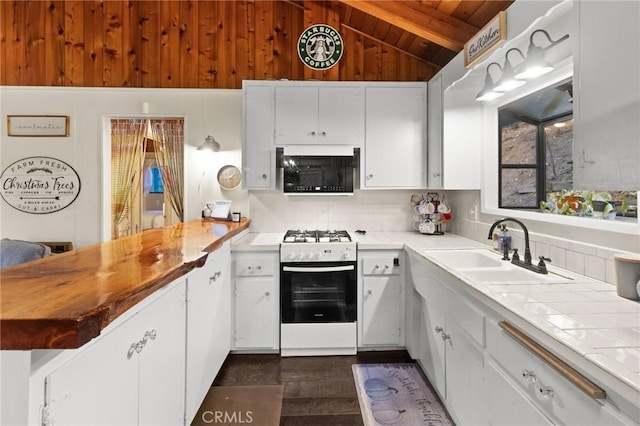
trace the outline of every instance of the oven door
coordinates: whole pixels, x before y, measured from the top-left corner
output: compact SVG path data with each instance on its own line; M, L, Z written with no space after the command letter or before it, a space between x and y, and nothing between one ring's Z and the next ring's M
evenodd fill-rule
M356 305L357 301L356 262L296 262L296 263L281 263L281 323L320 323L355 322L357 315Z

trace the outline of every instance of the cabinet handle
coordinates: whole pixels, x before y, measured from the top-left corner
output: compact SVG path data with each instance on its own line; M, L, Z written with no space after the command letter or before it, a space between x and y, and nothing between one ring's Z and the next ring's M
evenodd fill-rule
M321 134L322 136L326 136L326 131L322 131Z
M534 372L529 370L524 369L522 373L523 379L524 377L526 381L530 383L533 383L537 381L537 378Z
M369 180L373 178L373 174L370 174L366 176L366 179Z
M367 292L368 295L371 295L372 294L372 290L370 288Z
M560 359L539 344L530 337L507 321L502 320L498 323L501 328L514 339L549 365L573 384L592 398L597 399L606 399L606 394L605 390L601 388Z
M254 267L250 265L248 266L248 270L250 270L250 271L254 269ZM255 270L261 270L261 266L259 265L255 267Z
M266 297L270 296L270 291L266 291L265 294L265 296L268 296Z
M314 136L316 136L316 132L315 131L311 131L311 135Z
M440 177L441 174L436 172L437 173L433 173L432 176L435 177Z
M436 333L443 333L444 331L443 327L439 326L435 326L435 329L434 329Z
M550 399L554 397L554 392L552 388L548 386L543 387L539 388L539 391L544 398Z
M267 178L267 174L263 174L261 175L262 179L266 179Z
M442 336L442 340L446 342L447 340L451 341L451 339L450 335L446 334L443 331Z
M383 269L385 269L385 270L389 268L389 266L388 265L384 265Z

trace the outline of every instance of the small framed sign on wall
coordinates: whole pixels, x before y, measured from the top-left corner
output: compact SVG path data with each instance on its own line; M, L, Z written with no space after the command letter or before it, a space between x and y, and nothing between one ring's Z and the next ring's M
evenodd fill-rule
M465 68L470 66L500 45L506 38L506 13L502 10L464 45L464 58Z
M7 128L8 136L17 137L64 137L69 136L69 116L59 115L7 115Z

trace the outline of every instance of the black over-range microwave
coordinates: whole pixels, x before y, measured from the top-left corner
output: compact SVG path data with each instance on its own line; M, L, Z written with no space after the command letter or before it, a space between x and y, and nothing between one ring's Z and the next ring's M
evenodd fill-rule
M284 147L283 166L284 171L283 186L284 193L293 194L333 194L346 195L353 194L354 184L354 148L350 146L338 146L334 145L324 146L311 145L307 146Z

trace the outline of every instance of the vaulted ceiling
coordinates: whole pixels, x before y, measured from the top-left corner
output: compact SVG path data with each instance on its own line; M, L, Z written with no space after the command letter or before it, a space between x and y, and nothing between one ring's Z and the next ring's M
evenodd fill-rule
M330 3L339 3L340 19L341 24L386 44L437 66L442 67L463 49L465 43L493 18L499 12L505 10L515 0L400 0L395 1L373 0L334 0ZM296 3L303 4L303 0Z

